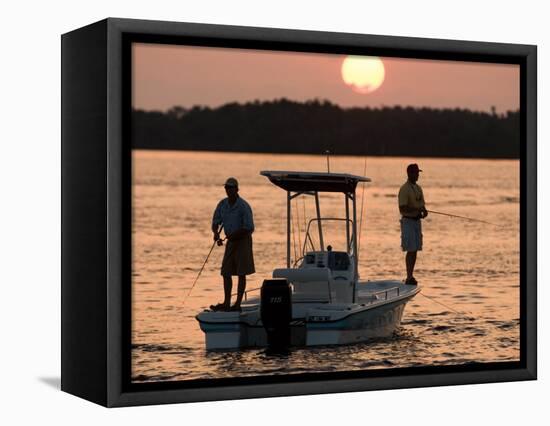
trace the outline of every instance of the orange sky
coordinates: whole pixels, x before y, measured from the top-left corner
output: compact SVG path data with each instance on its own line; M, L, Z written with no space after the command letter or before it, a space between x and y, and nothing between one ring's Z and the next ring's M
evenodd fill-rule
M388 58L381 57L385 67L385 80L380 88L370 94L359 94L344 83L341 76L341 66L345 56L341 55L263 51L238 49L194 47L135 43L133 47L133 108L165 110L177 105L185 107L200 105L215 107L231 102L263 101L283 98L299 101L314 99L327 99L343 107L364 106L376 107L393 105L462 108L487 111L494 105L499 112L519 109L519 65L489 64L462 62Z

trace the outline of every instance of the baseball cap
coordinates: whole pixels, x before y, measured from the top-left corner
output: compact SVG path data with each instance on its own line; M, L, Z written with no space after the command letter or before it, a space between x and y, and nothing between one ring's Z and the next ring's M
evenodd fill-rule
M233 177L228 177L224 185L225 186L231 186L239 188L238 187L238 180Z
M422 172L421 168L420 170L418 164L414 163L407 165L407 173L416 172Z

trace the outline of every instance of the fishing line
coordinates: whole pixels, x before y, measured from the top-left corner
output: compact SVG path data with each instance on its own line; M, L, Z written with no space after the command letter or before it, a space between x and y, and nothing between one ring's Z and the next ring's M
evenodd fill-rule
M430 210L426 210L430 213L447 216L449 217L456 218L464 219L470 221L483 223L499 227L503 227L504 225L497 224L486 221L468 217L441 212Z
M462 317L466 319L471 320L476 319L474 318L465 314L467 313L461 312L443 303L438 301L434 298L426 295L422 292L419 293L419 294L432 301L452 311L457 314L461 315Z
M226 238L214 241L206 258L197 276L189 290L187 294L184 298L182 302L182 307L185 303L185 302L191 293L204 269L205 265L206 265L213 250L217 243L221 246L223 242L228 238L226 236ZM219 231L220 232L222 231L223 227L224 226L222 226Z

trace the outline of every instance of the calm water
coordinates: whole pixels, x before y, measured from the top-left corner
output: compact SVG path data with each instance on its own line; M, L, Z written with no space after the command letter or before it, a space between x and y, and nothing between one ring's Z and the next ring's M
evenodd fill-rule
M222 281L219 272L224 248L216 247L190 297L182 303L211 246L211 215L218 201L226 196L222 184L228 176L235 176L240 182L240 195L252 205L255 220L254 251L257 273L248 277L248 289L259 287L275 267L285 266L286 193L258 174L260 170L293 170L326 171L326 158L317 156L149 151L133 151L133 317L132 328L133 350L132 376L135 382L230 377L431 365L438 365L519 360L519 161L510 160L414 159L423 169L419 183L423 186L428 209L473 217L502 225L501 227L431 215L423 222L424 250L419 253L415 274L424 290L407 305L400 330L391 338L349 346L294 349L287 358L267 356L263 349L217 352L205 352L203 335L194 317L199 311L223 299ZM404 256L400 249L400 237L396 196L399 187L405 180L405 168L412 158L368 158L365 174L373 180L365 189L360 250L360 274L362 279L404 279ZM331 157L331 171L363 175L364 157ZM304 217L311 219L315 206L310 199L293 202L300 216L294 220L296 245L303 243ZM343 217L343 195L331 194L321 198L322 215ZM331 244L337 248L341 241L334 228ZM358 189L358 208L360 212L363 192Z

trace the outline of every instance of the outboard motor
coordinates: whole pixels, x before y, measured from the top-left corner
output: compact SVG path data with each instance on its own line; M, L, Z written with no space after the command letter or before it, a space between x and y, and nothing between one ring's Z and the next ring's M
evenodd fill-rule
M290 325L292 318L291 289L290 285L286 279L265 279L262 285L261 292L261 319L265 330L267 334L268 346L272 348L287 348L290 344Z

